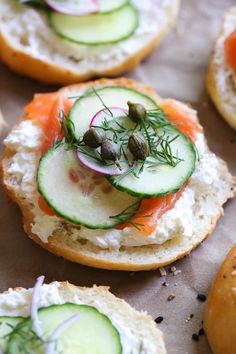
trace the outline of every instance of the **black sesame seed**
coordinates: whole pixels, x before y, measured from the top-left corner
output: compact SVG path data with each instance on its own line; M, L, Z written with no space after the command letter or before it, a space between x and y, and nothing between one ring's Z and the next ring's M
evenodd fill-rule
M164 318L161 316L160 316L156 318L155 321L157 324L161 323L162 322Z
M193 335L192 333L192 340L197 341L199 341L199 337L198 334L194 333Z
M206 300L206 296L203 294L198 294L197 297L198 300L202 302L205 302Z
M191 320L194 316L194 314L190 314L190 315Z
M199 336L206 334L205 333L203 328L201 328L198 333Z

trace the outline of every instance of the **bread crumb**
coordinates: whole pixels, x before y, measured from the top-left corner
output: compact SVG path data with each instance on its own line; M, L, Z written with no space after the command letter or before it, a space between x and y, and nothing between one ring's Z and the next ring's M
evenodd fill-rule
M167 276L167 273L164 267L160 267L159 270L161 277L166 276Z

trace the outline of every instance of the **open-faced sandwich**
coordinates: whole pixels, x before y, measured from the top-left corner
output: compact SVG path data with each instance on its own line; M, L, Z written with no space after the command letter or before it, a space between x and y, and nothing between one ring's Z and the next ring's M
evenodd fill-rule
M132 270L153 269L170 263L187 254L211 233L222 211L222 205L234 195L234 180L223 161L214 154L209 151L195 111L183 103L170 99L161 99L150 87L125 78L113 80L103 79L83 84L66 87L54 93L35 95L33 101L25 107L25 113L4 142L6 147L2 159L3 184L9 196L20 205L23 214L25 232L34 240L49 251L73 261L92 266L110 269Z
M227 12L219 35L215 42L212 55L207 77L207 88L212 99L222 116L232 128L236 129L236 7L233 7Z
M93 354L165 354L166 352L162 334L151 317L132 308L124 301L113 296L106 287L96 287L88 288L75 286L67 282L55 282L48 284L43 284L44 277L39 277L33 289L26 289L22 288L10 289L0 295L0 352L6 354L61 354L76 354L80 353Z
M48 83L60 83L65 84L87 80L95 76L114 76L133 68L157 46L168 33L177 16L180 0L85 0L1 0L0 5L0 58L15 71Z
M214 354L236 354L235 336L236 334L236 243L228 254L217 275L210 292L206 306L204 320L204 328L206 333L212 350Z

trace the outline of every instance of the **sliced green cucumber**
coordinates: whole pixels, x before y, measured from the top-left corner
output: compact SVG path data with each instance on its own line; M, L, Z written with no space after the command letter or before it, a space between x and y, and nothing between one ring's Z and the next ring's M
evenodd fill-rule
M174 167L169 164L162 164L155 166L158 161L152 157L148 157L141 174L138 178L131 174L129 174L124 177L120 176L117 177L113 176L108 177L109 181L117 188L120 190L125 191L131 195L146 198L158 197L177 192L181 187L190 177L195 169L196 157L196 153L194 147L185 136L178 130L170 126L158 130L158 135L167 139L171 142L170 144L171 152L174 157L178 157L181 161ZM160 147L160 151L163 152L163 151Z
M22 353L41 354L45 352L45 347L50 340L51 335L62 323L77 313L79 318L68 327L61 334L55 342L55 348L58 353L69 354L76 354L80 353L87 354L122 354L122 348L119 333L108 317L103 314L93 307L85 305L79 305L67 303L63 305L53 305L39 310L38 314L42 330L46 339L45 343L43 348L41 341L37 337L33 335L32 328L32 324L30 319L25 320L20 332L13 333L10 337L7 350L7 354L18 354Z
M0 348L2 348L4 352L6 352L5 351L8 341L10 333L16 328L18 324L24 320L24 318L22 317L16 317L4 316L0 316Z
M58 35L66 39L77 43L89 45L97 45L115 43L123 40L131 36L138 26L138 17L137 10L131 5L127 5L116 11L105 14L96 14L84 16L73 16L65 15L52 11L49 15L49 20L52 27Z
M49 149L45 155L41 158L38 169L37 177L39 190L50 207L59 215L73 223L80 224L93 229L107 229L112 228L126 221L135 214L139 206L139 199L135 198L112 187L103 175L98 174L80 164L76 156L76 152L71 150L66 150L65 144L55 148ZM128 207L128 212L123 213ZM115 216L121 214L120 218Z
M118 86L106 86L106 87L96 90L97 94L93 93L83 96L76 101L71 110L69 118L73 122L75 138L77 139L81 138L89 127L91 121L97 112L104 108L104 106L101 100L103 100L104 104L109 107L117 107L121 108L128 109L127 101L137 102L143 104L147 110L156 109L157 105L155 101L149 97L139 92L129 88Z

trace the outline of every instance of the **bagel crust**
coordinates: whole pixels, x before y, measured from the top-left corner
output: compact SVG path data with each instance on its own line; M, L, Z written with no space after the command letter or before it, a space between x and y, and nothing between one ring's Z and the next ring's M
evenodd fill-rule
M52 51L51 56L47 55L42 56L39 49L38 53L33 47L21 45L23 41L30 42L30 38L19 38L8 32L9 25L4 19L4 12L10 9L1 8L4 4L0 6L0 26L2 24L2 28L0 32L0 56L1 60L17 73L25 75L45 83L56 84L69 84L76 83L88 80L92 78L105 76L110 77L114 77L133 69L160 44L170 31L176 19L179 10L180 0L175 0L169 1L167 8L164 0L155 0L155 6L160 6L161 16L162 22L156 31L145 38L134 37L137 35L130 36L132 37L126 40L124 45L129 48L128 52L123 55L122 58L115 58L114 55L110 58L106 59L103 65L97 65L95 60L93 65L89 65L90 58L88 56L86 66L86 53L83 59L83 64L81 64L81 50L83 54L85 49L89 51L92 47L77 45L78 48L76 53L76 45L73 44L73 49L75 56L71 54L71 59L63 60L63 54L65 56L70 44L66 41L56 36L47 25L46 31L50 31L49 36L52 36L51 43L44 40L43 45L49 46L49 51ZM56 48L53 52L49 45L53 46L55 41L58 42L58 46L64 48L64 54L59 53ZM18 12L22 14L22 8L16 9L15 3L12 8L16 17ZM110 47L119 46L119 43L112 46L101 46L104 52L110 51ZM133 43L128 40L139 43L137 49L132 50ZM1 0L6 4L13 0ZM32 42L37 42L37 36ZM39 35L42 30L39 26ZM39 22L40 18L34 22ZM37 45L41 47L42 43ZM35 13L34 9L30 10Z
M66 226L49 237L47 242L42 240L33 227L34 223L33 201L18 192L19 183L15 181L15 176L9 173L9 166L11 166L16 152L13 148L7 147L3 153L1 167L3 184L6 191L10 198L16 202L20 207L23 215L23 224L27 235L44 248L57 255L78 263L99 268L119 270L148 270L157 268L171 263L183 257L188 254L206 238L210 235L214 228L218 219L222 213L222 206L227 199L233 197L235 182L232 176L230 175L224 162L216 157L218 167L221 171L221 193L217 193L217 200L214 199L214 211L212 216L207 218L202 224L202 215L196 217L193 222L200 226L192 237L181 234L174 238L161 244L154 244L136 247L122 247L118 250L106 249L100 247L90 242L84 242L84 239L73 240L70 232ZM148 95L158 103L160 103L161 99L150 86L143 85L131 80L123 78L114 80L108 79L103 79L88 83L70 86L60 90L60 94L66 97L75 95L83 90L92 86L97 87L113 85L123 86L134 89Z
M235 354L236 352L235 338L236 330L236 243L228 254L217 275L211 288L205 310L204 319L204 327L212 350L214 354Z

